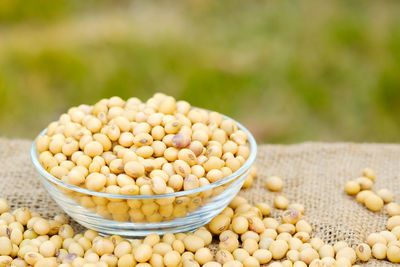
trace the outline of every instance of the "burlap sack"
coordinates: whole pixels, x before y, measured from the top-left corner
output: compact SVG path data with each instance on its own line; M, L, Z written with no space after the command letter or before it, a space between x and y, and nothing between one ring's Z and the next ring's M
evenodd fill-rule
M264 188L264 181L267 176L278 175L284 179L285 185L282 194L289 198L290 202L298 202L304 204L306 211L305 219L312 223L314 230L313 236L321 237L324 241L332 244L339 240L343 240L353 245L363 241L369 233L385 230L385 224L388 217L384 212L371 212L343 192L343 186L346 181L360 176L362 169L367 166L374 168L377 173L375 189L390 188L395 194L396 201L400 201L399 197L400 189L400 145L334 143L336 144L314 143L306 143L295 145L264 145L259 147L258 156L256 162L258 169L258 177L250 189L242 190L241 194L253 202L264 201L272 205L272 199L278 193L271 193ZM26 206L48 217L63 212L50 197L38 180L38 175L33 168L30 161L29 152L31 141L0 139L0 187L1 197L7 198L13 208L17 207ZM363 266L397 266L386 261L371 260ZM272 216L278 217L280 212L274 210ZM77 230L83 229L75 223L74 226Z

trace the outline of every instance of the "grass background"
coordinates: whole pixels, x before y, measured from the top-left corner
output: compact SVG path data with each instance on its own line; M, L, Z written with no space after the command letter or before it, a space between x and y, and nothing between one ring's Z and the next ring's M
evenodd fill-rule
M259 142L278 143L290 143L308 140L321 141L400 142L400 1L346 0L269 1L207 0L173 1L37 0L2 0L0 4L0 136L32 138L51 121L55 119L70 106L82 103L94 103L104 97L118 95L124 98L135 96L146 99L159 90L195 105L225 113L243 122L256 136Z

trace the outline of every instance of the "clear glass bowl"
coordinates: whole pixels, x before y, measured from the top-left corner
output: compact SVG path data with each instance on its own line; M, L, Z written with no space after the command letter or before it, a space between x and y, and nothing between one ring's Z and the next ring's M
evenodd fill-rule
M128 237L146 236L151 233L163 234L167 232L185 232L194 230L206 224L226 207L241 188L256 157L257 145L253 136L244 126L237 122L238 128L247 133L250 150L250 155L243 165L232 174L214 183L191 190L158 195L128 195L112 194L93 191L66 183L48 173L39 162L35 144L36 138L31 148L31 159L35 168L39 172L41 181L51 196L68 215L80 224L87 228L92 229L104 234L117 235ZM46 128L39 135L45 135Z

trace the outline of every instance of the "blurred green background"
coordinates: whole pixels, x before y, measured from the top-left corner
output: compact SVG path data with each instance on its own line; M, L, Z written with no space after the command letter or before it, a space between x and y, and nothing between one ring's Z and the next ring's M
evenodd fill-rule
M118 95L124 98L135 96L146 99L159 90L195 105L225 113L243 122L256 136L260 142L277 143L290 143L310 140L319 141L400 142L400 1L376 1L370 0L338 1L272 1L201 0L179 1L31 0L1 0L0 5L0 135L15 138L32 138L52 120L71 106L83 103L94 103L104 97Z

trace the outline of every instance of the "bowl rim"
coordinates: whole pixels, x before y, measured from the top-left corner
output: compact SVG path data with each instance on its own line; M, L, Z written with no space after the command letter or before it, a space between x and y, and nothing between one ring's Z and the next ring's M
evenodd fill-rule
M69 184L55 177L45 170L39 162L38 157L38 153L36 149L36 142L38 138L46 133L47 128L41 131L35 138L31 146L30 152L31 160L35 168L39 173L41 175L51 182L64 188L77 192L89 195L101 197L121 199L158 199L170 197L179 197L198 193L223 185L233 180L242 175L251 167L255 160L257 153L257 144L254 137L247 128L235 120L225 115L221 114L224 119L228 119L233 121L237 124L238 128L247 134L250 152L248 159L245 162L240 168L228 176L220 180L210 184L193 189L164 194L144 195L132 195L114 194L95 191ZM213 111L205 110L211 112Z

